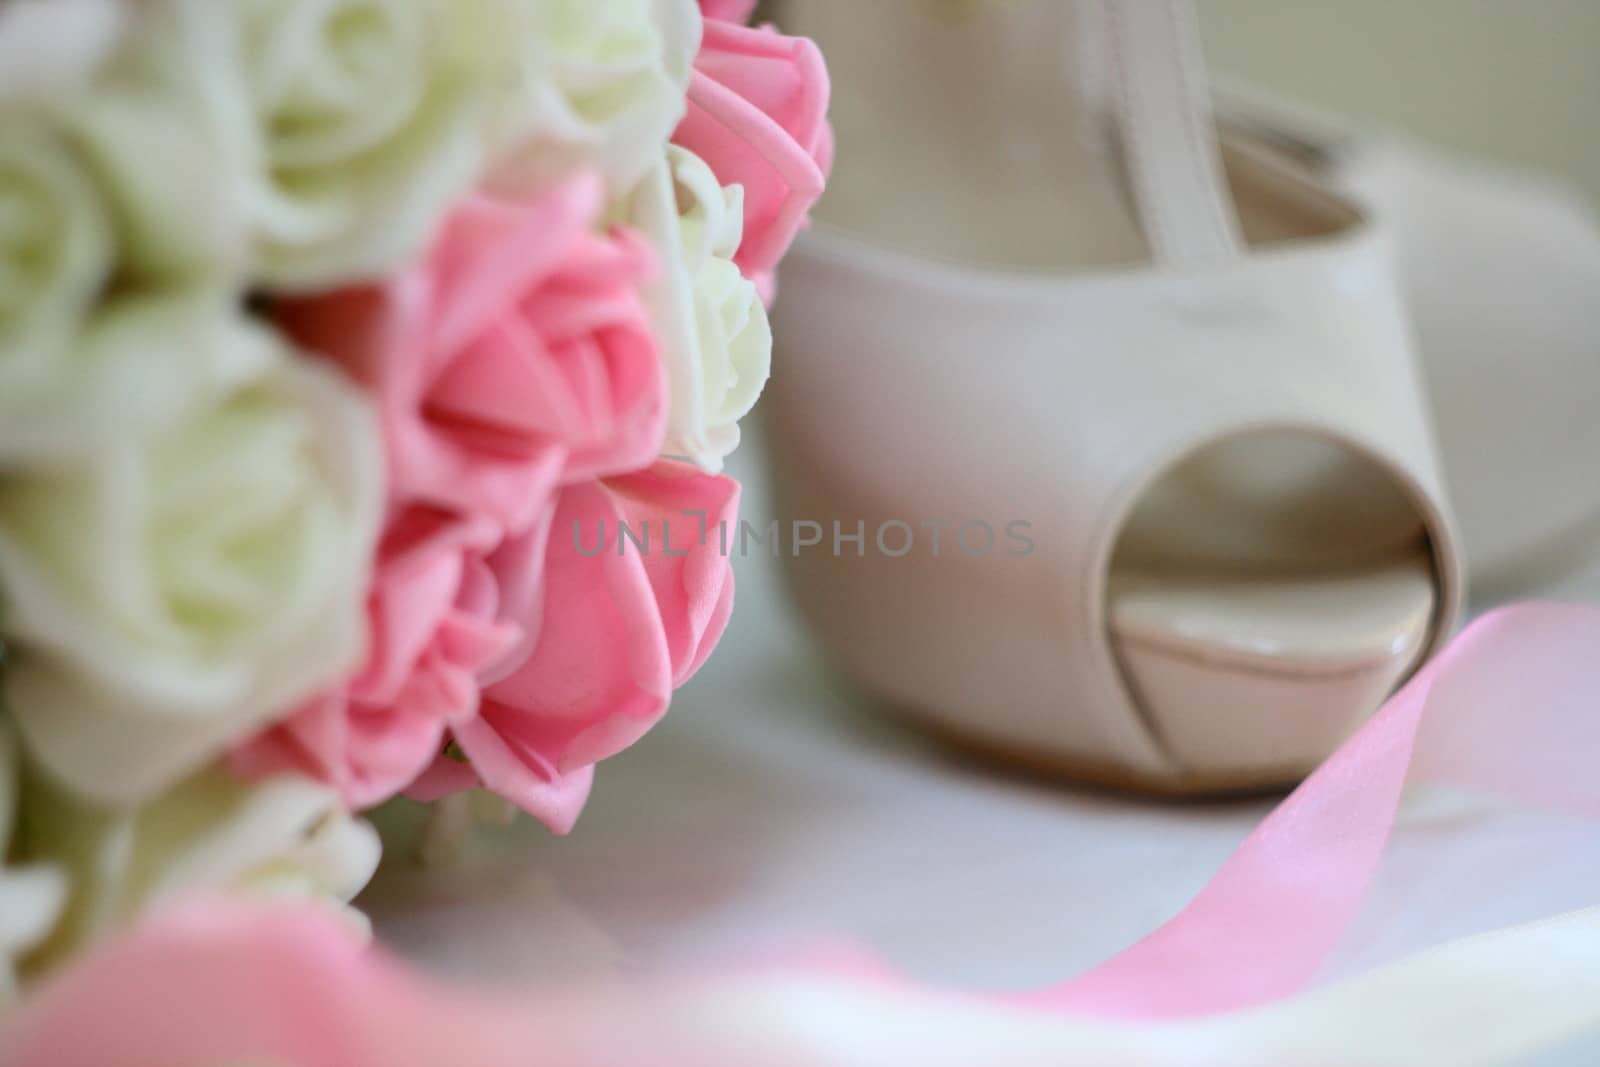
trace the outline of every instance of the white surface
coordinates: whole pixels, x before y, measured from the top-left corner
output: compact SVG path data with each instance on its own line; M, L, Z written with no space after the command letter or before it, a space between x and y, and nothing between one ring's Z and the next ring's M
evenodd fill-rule
M571 839L555 840L527 820L482 831L453 869L422 870L394 853L365 900L388 944L447 973L502 978L555 978L753 957L847 940L929 980L967 986L1014 988L1060 980L1130 943L1179 908L1269 807L1269 802L1181 806L1127 801L1012 776L965 761L870 713L848 684L819 662L785 605L774 564L764 557L741 560L739 602L733 628L709 666L680 696L667 721L636 748L601 768L594 799ZM1347 973L1447 938L1600 901L1600 830L1542 814L1504 810L1462 798L1419 797L1411 804L1373 898L1332 971ZM766 512L754 440L735 463L747 486L747 516ZM1540 1063L1593 1064L1600 1050L1593 1047ZM410 812L387 813L391 831L403 829ZM1585 590L1600 596L1600 577Z

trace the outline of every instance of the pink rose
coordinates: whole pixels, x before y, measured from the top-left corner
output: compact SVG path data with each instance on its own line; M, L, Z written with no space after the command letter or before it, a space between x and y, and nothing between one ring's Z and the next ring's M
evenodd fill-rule
M478 711L480 678L524 648L524 631L513 620L537 615L539 570L519 565L523 558L492 556L501 539L497 525L483 516L460 518L430 508L412 507L392 518L381 543L368 604L370 650L362 672L339 688L311 700L289 718L241 746L231 755L236 770L252 778L291 770L305 773L338 789L353 811L375 806L404 790L439 754L447 725L467 720Z
M820 52L810 40L782 35L769 28L752 29L734 23L708 20L690 84L687 111L672 140L705 160L723 185L740 184L744 190L745 217L744 240L734 260L770 301L774 269L805 222L810 208L822 193L834 146L826 117L829 95L828 75Z
M700 0L701 11L706 19L718 19L741 23L747 22L756 7L757 0Z
M718 640L731 614L734 586L728 550L737 536L738 483L685 464L663 461L639 473L569 487L561 491L545 552L542 594L543 624L531 655L506 677L486 688L477 717L450 727L463 760L441 756L410 793L427 800L481 784L519 805L558 832L569 830L586 797L595 763L622 751L646 733L665 713L672 693L698 670Z
M605 192L598 174L584 173L523 202L476 195L457 209L424 264L379 287L354 289L285 305L282 320L301 345L338 362L376 394L383 420L392 505L425 504L488 517L514 533L534 523L557 485L647 466L658 453L665 427L666 384L655 342L637 292L655 270L646 242L625 231L595 232Z

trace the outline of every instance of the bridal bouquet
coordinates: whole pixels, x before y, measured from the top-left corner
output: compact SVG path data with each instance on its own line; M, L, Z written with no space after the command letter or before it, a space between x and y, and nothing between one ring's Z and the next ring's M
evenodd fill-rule
M730 618L734 583L715 530L736 518L740 487L720 471L768 375L773 271L820 191L830 155L824 66L810 43L743 25L751 4L687 0L0 0L0 987L16 986L103 934L182 894L236 892L350 899L374 871L380 846L358 813L402 793L427 802L481 788L566 833L584 805L598 764L641 738L708 656Z

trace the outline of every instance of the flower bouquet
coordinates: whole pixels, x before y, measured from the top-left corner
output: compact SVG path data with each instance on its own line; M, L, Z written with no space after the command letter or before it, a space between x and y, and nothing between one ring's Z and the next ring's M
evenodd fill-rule
M0 984L17 989L102 935L184 895L246 892L348 901L376 869L380 843L358 813L401 794L430 802L483 789L565 834L583 809L598 764L641 738L715 647L732 611L734 581L716 529L736 520L740 487L721 470L768 375L773 271L821 190L830 155L825 68L810 43L742 24L751 4L686 0L5 0L0 14Z

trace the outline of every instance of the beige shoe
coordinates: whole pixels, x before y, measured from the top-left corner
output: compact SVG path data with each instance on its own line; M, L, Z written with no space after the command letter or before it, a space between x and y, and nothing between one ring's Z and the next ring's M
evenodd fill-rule
M1182 792L1259 788L1293 781L1334 749L1452 631L1463 591L1456 544L1385 240L1359 211L1259 143L1215 139L1188 6L1164 0L1069 4L1051 0L794 0L782 13L787 29L819 39L834 71L839 163L816 229L786 264L775 320L779 354L767 404L782 515L826 529L822 544L788 551L794 596L826 644L867 685L935 730L1030 763L1146 790ZM1101 61L1069 78L1066 41Z

